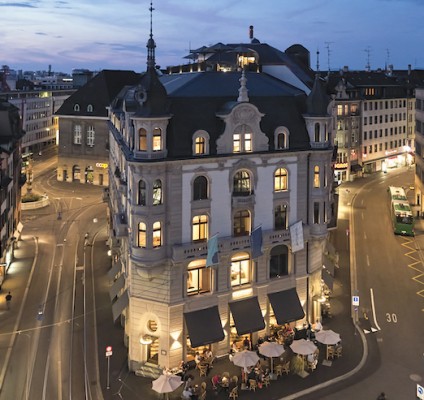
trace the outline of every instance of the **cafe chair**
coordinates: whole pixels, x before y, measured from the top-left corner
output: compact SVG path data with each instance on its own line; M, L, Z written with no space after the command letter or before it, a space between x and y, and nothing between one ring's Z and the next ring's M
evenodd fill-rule
M231 379L231 380L237 387L238 383L238 378L239 380L238 376L234 375Z
M253 391L251 390L256 391L257 385L257 381L254 379L249 379L249 390L251 391Z
M268 387L270 384L270 378L271 377L268 376L264 377L263 382L263 386Z
M199 371L200 377L204 376L205 377L207 376L208 368L208 366L206 365L200 365L199 367Z
M238 398L238 387L236 387L238 386L234 387L231 391L229 395L229 399L230 399L234 400Z
M198 400L206 400L206 396L207 392L205 391L203 392L199 395Z
M206 381L205 383L204 380L201 384L201 392L205 392L207 387Z
M340 346L336 348L334 355L336 358L340 358L342 355L342 347Z
M335 357L335 350L333 346L328 346L327 351L327 360L334 359Z

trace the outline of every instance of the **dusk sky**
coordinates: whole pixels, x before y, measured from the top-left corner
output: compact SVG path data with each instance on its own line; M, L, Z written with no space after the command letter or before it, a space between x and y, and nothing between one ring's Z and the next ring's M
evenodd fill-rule
M424 68L424 53L422 43L424 36L424 0L191 0L153 0L153 34L156 44L156 63L162 67L184 63L189 50L218 43L249 43L249 25L254 25L254 36L260 41L283 50L294 44L301 44L310 51L312 68L316 68L317 60L316 51L320 51L319 61L321 70L338 69L346 65L351 69L364 69L368 60L372 69L383 68L387 64L393 64L395 69L407 69L409 63L414 68ZM150 0L31 0L11 1L0 0L0 34L1 42L0 65L5 64L16 70L47 70L50 63L53 71L71 72L73 68L134 70L142 73L146 68L146 48L150 27Z

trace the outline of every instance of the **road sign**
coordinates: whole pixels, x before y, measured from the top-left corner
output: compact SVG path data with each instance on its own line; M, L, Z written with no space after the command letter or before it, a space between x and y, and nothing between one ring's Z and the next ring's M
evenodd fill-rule
M418 384L417 385L417 398L420 399L424 399L424 387Z
M112 346L107 346L106 349L106 357L108 357L112 356Z
M352 305L356 307L360 306L359 305L359 296L352 296Z

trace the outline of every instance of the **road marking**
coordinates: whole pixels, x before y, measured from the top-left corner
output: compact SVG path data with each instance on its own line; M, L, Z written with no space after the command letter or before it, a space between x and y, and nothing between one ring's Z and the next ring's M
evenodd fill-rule
M364 239L367 240L367 236L365 230L364 233Z
M366 256L367 266L369 267L370 266L370 262L368 254Z
M373 293L373 289L371 287L370 290L371 302L373 315L374 323L378 330L381 330L377 322L375 310L374 297Z

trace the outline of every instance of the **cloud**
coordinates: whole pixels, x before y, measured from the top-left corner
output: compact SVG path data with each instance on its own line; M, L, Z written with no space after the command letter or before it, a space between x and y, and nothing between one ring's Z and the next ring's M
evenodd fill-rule
M37 6L33 4L27 3L0 3L0 7L11 7L28 8L37 8Z
M47 36L47 34L43 32L35 32L36 36L37 35Z

